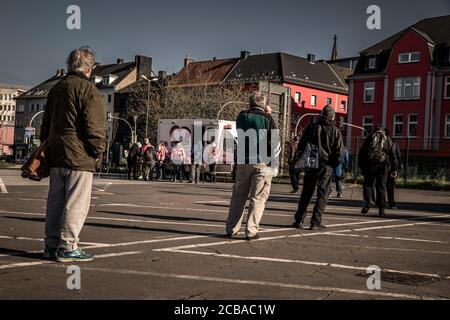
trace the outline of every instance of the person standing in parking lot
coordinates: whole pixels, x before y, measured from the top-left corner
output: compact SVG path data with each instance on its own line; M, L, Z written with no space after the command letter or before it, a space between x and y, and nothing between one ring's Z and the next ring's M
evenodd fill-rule
M105 118L104 103L101 94L95 85L89 80L95 64L95 55L88 47L82 47L71 52L67 60L69 73L50 90L42 122L40 140L48 142L48 155L51 171L46 216L44 257L48 259L55 259L60 262L75 262L90 261L94 259L94 255L86 253L78 247L79 235L84 224L90 208L93 174L100 163L106 145L105 138Z

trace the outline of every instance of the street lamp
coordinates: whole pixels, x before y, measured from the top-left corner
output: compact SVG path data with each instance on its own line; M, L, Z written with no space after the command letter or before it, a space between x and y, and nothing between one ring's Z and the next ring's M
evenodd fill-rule
M228 102L221 106L217 115L217 120L221 119L220 118L220 116L222 112L225 108L227 106L233 104L238 104L247 105L248 103L249 102L235 101L231 101L229 102Z
M147 101L146 114L146 122L145 137L148 138L148 123L149 115L150 97L150 90L151 82L156 80L151 80L146 77L145 75L141 75L141 78L147 81L148 83Z

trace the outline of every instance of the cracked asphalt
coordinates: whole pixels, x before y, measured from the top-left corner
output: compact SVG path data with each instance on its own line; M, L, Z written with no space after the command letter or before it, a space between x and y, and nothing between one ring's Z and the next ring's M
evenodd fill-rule
M80 264L81 290L69 290L67 266L42 260L46 197L48 186L46 181L37 183L21 179L16 171L2 170L0 176L7 190L0 195L0 299L173 299L177 300L230 299L244 300L357 299L450 299L450 192L440 192L405 190L398 190L399 211L387 211L388 218L379 218L374 211L365 216L360 214L362 197L360 188L356 188L351 200L352 186L346 186L344 199L331 198L324 221L329 228L322 232L290 229L299 195L292 195L287 185L274 184L261 225L261 240L246 242L242 233L231 241L224 236L224 228L232 186L226 183L191 185L186 184L138 182L125 180L95 179L91 211L80 237L82 247L98 256L93 263ZM381 288L372 290L368 286L368 266L379 266Z

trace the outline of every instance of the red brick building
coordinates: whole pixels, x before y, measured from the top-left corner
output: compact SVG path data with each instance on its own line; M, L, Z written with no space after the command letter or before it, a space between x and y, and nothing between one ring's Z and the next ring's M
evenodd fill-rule
M450 16L438 17L426 19L413 25L361 52L359 61L354 74L349 77L349 105L348 122L363 127L369 131L376 125L380 125L389 130L392 136L399 142L402 149L408 148L414 156L450 157ZM364 136L363 131L350 127L347 132L347 143L351 150L355 150L355 138Z

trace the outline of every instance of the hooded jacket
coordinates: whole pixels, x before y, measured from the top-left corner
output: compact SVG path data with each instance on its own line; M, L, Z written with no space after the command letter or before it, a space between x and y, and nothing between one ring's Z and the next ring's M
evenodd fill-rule
M48 154L50 167L59 167L68 168L77 171L95 172L97 161L105 150L105 117L104 104L102 96L96 87L86 76L76 73L69 73L50 90L47 100L46 108L44 112L40 138L41 142L48 141Z
M319 126L320 128L320 148L319 165L323 166L323 165L335 168L343 161L344 151L344 147L342 135L340 131L336 126L333 120L328 119L324 116L321 116L318 122L310 124L305 130L300 141L298 151L298 160L305 150L308 143L319 146Z

